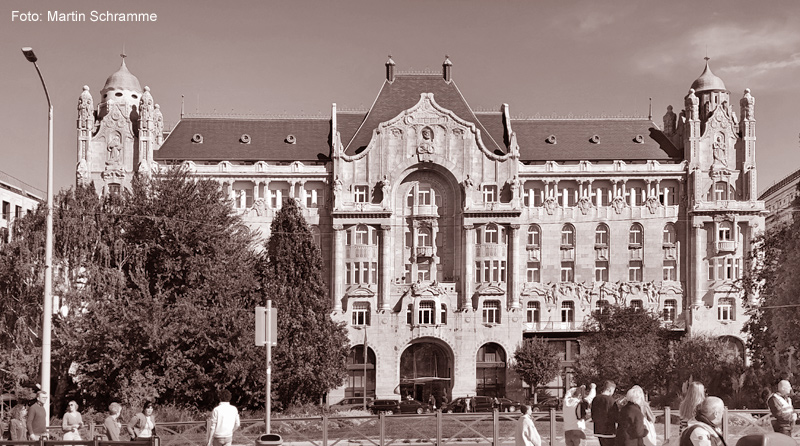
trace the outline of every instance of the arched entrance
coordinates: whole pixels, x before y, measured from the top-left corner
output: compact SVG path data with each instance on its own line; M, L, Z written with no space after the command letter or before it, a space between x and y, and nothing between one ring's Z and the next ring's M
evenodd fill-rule
M347 386L345 389L345 397L360 397L364 396L375 397L376 381L376 359L374 351L370 348L367 348L367 354L365 359L364 349L364 345L358 345L351 348L347 361L347 369L348 377Z
M399 391L402 398L406 398L410 395L414 399L421 401L427 401L432 394L437 399L437 406L443 396L451 397L453 362L452 354L447 347L438 342L428 339L426 340L418 340L408 346L402 354L400 361L400 376Z
M494 343L486 343L478 351L476 358L476 392L478 396L505 397L506 391L506 353L501 345Z

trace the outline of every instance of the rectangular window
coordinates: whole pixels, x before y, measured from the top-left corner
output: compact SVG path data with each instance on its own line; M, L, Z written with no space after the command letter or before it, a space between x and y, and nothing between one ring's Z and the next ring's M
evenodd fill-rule
M483 197L485 203L497 203L497 185L483 185Z
M407 284L412 283L412 265L410 264L405 264L404 269L403 282Z
M718 302L718 321L734 321L734 316L733 309L734 299L730 298L720 298Z
M499 301L493 301L485 301L483 305L483 323L488 324L500 324L500 306Z
M351 263L345 263L346 270L345 275L345 283L346 285L350 285L352 283L351 278L352 271L352 267Z
M2 218L6 220L10 220L10 203L6 201L2 201Z
M539 302L529 302L527 305L527 323L540 323L540 307Z
M663 280L668 281L673 281L677 280L677 266L675 260L664 260L663 269Z
M676 317L676 301L672 299L669 299L664 301L663 316L664 321L670 322L674 322Z
M482 282L482 271L481 267L482 263L480 261L476 261L478 262L475 262L475 273L474 278L475 282L480 283Z
M377 276L377 262L372 262L370 266L370 272L371 278L370 283L372 284L376 284L378 283Z
M629 281L637 282L641 282L643 279L643 266L641 261L630 261L629 266Z
M370 272L369 268L370 262L362 262L362 284L367 284L371 283L370 280Z
M706 260L708 274L707 276L707 280L711 281L715 280L715 265L714 260L713 258Z
M316 208L321 207L324 202L323 189L319 188L311 188L306 190L306 206L309 208Z
M352 326L364 326L369 325L369 303L361 302L357 302L353 304L352 321Z
M574 302L570 301L566 301L562 303L561 317L561 321L565 323L570 323L574 322Z
M540 207L543 205L542 194L542 189L536 188L525 189L524 202L525 207Z
M354 262L353 265L354 278L353 282L354 284L358 284L362 283L361 280L361 262Z
M574 262L561 262L560 276L561 282L574 282Z
M630 189L631 201L631 206L644 206L645 197L643 188L639 187L634 187Z
M447 308L445 304L442 304L441 307L440 319L439 324L444 325L448 324L447 323Z
M540 274L540 266L539 262L527 262L526 277L526 281L530 283L537 283L541 281Z
M418 264L418 273L417 277L419 281L424 281L422 282L430 281L431 273L430 269L431 265L428 263Z
M423 325L429 325L434 324L434 302L428 301L424 301L419 303L418 314L418 324Z
M573 207L577 205L577 192L575 188L563 188L562 191L563 202L564 207Z
M419 186L417 196L417 205L431 205L431 191L430 187Z
M366 185L355 185L354 188L354 201L357 203L364 203L368 202L368 195L369 187Z
M483 282L486 283L491 282L491 261L486 260L484 263L483 267L484 273L484 278Z
M609 206L611 201L611 190L608 188L597 188L595 193L596 197L596 204L598 207L603 206Z
M22 215L22 207L20 206L15 206L15 218L20 218Z
M597 261L595 265L595 281L600 282L608 282L609 280L608 261Z
M497 260L493 260L495 261L491 261L492 269L492 281L495 282L499 282L499 261Z

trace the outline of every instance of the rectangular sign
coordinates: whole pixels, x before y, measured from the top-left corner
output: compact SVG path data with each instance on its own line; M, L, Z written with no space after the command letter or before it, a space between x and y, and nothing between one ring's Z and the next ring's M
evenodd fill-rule
M255 312L255 320L256 324L255 335L255 346L265 346L268 338L270 340L273 347L277 346L277 312L276 308L268 308L257 306Z

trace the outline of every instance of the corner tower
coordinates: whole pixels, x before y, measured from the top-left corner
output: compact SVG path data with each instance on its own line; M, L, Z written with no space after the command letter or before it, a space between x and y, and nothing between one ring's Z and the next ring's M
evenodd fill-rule
M76 169L76 179L78 184L94 183L98 193L115 193L124 187L129 187L134 172L148 173L155 167L152 161L152 152L160 145L163 128L163 120L158 105L154 105L148 87L142 89L138 80L128 69L125 62L126 55L122 54L123 59L120 68L108 77L101 91L99 104L96 109L88 86L84 86L78 102L78 161Z

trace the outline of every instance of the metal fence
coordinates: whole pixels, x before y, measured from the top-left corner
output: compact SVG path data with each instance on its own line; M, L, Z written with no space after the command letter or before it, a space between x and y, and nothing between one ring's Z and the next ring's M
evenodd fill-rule
M515 427L520 413L494 413L438 414L343 416L335 414L300 418L272 418L271 431L281 435L284 443L302 446L436 446L459 445L492 446L513 445ZM104 433L102 427L90 422L81 433L82 437L93 441L63 441L58 438L58 429L52 428L54 441L18 442L0 441L0 445L40 446L203 446L207 444L207 421L157 423L158 437L151 442L110 442L102 440ZM772 431L768 410L731 410L725 412L722 424L723 433L728 444L733 445L742 436ZM533 416L544 445L555 446L565 444L561 413L552 409L550 412L534 412ZM677 445L679 426L678 412L666 409L655 411L658 445ZM252 445L265 430L264 419L243 419L241 428L234 433L233 445ZM593 426L590 420L587 424L587 446L600 444L593 435Z

